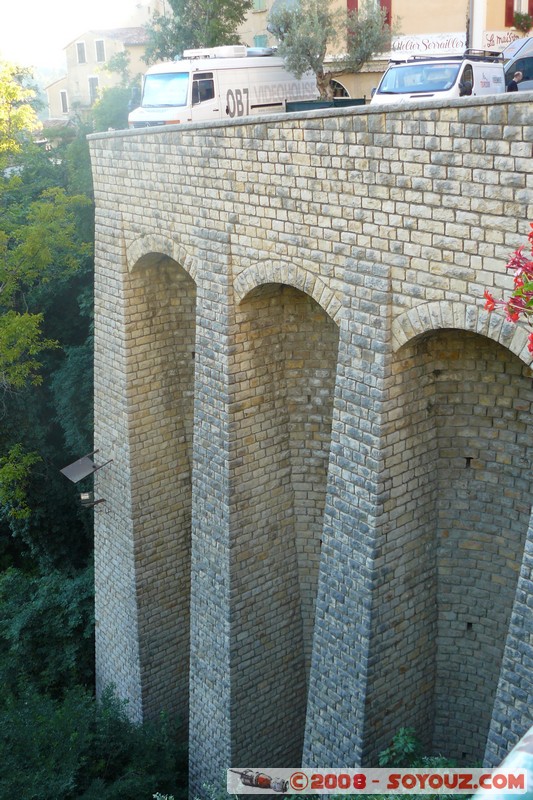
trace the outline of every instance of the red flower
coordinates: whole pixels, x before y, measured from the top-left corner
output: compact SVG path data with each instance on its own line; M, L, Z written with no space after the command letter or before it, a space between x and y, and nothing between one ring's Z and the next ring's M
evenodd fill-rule
M506 316L508 321L517 322L520 318L520 316L524 313L526 304L523 298L514 296L507 302L506 307Z
M529 322L530 326L533 326L533 222L530 222L530 232L527 237L531 248L531 255L529 259L524 253L524 246L517 248L511 256L505 267L514 270L514 291L505 299L497 299L486 289L484 293L485 309L490 312L500 306L505 313L507 320L516 323L522 319ZM528 350L533 356L533 332L528 335Z
M515 278L531 270L532 262L527 259L523 252L524 246L522 246L515 251L514 251L506 265L506 269L515 269Z
M486 302L484 308L489 311L493 311L494 310L496 306L496 302L494 298L489 292L488 290L485 290L484 295Z

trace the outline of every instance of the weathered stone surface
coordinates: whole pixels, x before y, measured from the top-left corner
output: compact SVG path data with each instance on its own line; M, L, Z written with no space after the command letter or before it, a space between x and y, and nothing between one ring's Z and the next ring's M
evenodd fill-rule
M188 719L192 788L220 781L227 766L370 765L400 726L414 725L427 746L471 765L486 753L487 763L496 763L530 725L533 652L531 636L531 378L525 331L482 309L485 286L500 293L512 284L503 267L512 249L524 243L533 206L530 101L507 96L425 107L328 111L163 129L109 133L90 137L96 200L95 372L96 446L110 465L97 476L98 492L107 502L96 509L96 592L98 688L112 683L137 720L165 709Z

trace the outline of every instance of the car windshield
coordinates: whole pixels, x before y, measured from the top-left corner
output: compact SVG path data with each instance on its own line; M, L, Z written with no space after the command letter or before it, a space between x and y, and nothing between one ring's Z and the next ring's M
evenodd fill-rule
M444 91L452 87L456 79L460 67L459 63L444 64L440 63L415 63L390 66L385 74L379 88L378 93L398 94L435 92Z
M189 73L185 72L171 73L151 74L145 76L142 103L143 108L185 106L187 101L189 77Z

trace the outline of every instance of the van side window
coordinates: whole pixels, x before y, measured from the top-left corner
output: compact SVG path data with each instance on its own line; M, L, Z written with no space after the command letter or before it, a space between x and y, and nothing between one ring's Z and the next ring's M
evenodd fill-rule
M533 80L533 57L525 57L516 60L506 71L505 82L506 80L506 86L512 78L515 72L520 71L523 75L522 81Z
M467 96L471 95L473 90L474 84L474 78L473 69L471 64L466 64L464 68L459 82L460 96Z
M214 98L215 96L213 73L198 73L193 76L192 97L192 105L197 104Z

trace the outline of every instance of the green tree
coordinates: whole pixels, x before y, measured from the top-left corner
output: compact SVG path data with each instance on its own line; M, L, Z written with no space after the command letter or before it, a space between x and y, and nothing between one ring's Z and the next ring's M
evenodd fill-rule
M106 71L120 75L120 85L124 87L129 87L132 82L132 77L130 73L130 62L131 60L128 51L124 50L116 53L106 62L105 67ZM133 79L136 80L137 76Z
M0 574L0 673L4 688L10 686L15 693L21 685L33 686L37 690L59 695L75 685L92 685L94 666L93 573L92 566L78 572L64 573L54 569L44 575L26 574L23 570L12 568Z
M235 44L240 43L237 29L252 6L252 0L168 0L172 11L171 17L155 13L147 27L149 38L144 59L149 64L164 60L170 60L182 54L183 50L189 48L210 47Z
M30 80L27 72L3 66L0 88L3 106L0 136L3 166L0 172L0 415L11 424L0 426L0 566L25 563L29 569L47 569L53 564L82 568L91 551L90 516L79 511L73 489L58 472L60 466L92 448L92 248L93 226L92 192L86 141L61 139L50 153L32 143L33 115L31 96L20 82Z
M101 703L96 703L90 691L79 686L68 689L61 697L53 697L38 691L33 687L24 686L19 692L4 689L0 698L0 796L4 798L25 798L33 800L149 800L157 790L173 793L175 797L186 798L183 755L176 743L175 726L163 718L154 723L137 726L128 720L124 707L109 693L104 696Z
M39 126L31 102L35 93L23 84L29 79L29 72L3 62L0 66L0 152L4 157L4 170L0 179L0 206L3 212L0 218L0 390L21 389L24 385L39 383L39 358L42 352L53 345L52 341L42 336L42 314L28 312L26 295L36 283L54 280L63 274L76 269L80 259L87 253L88 244L80 242L75 235L75 208L88 202L87 198L81 196L69 197L63 189L56 186L46 188L38 199L18 191L25 184L20 176L24 165L15 160L26 144L31 149L31 134Z
M124 129L128 127L128 121L129 105L133 89L128 86L118 86L109 88L103 91L98 100L94 105L91 111L95 131L118 130Z
M132 99L137 88L140 84L140 74L132 75L130 68L130 57L128 51L121 51L108 60L105 66L106 71L116 74L120 77L120 84L103 90L91 110L93 131L120 130L128 127L128 116Z
M268 29L279 41L278 53L284 60L288 70L298 78L308 71L314 72L320 97L324 98L332 96L331 80L348 73L358 72L374 56L390 50L391 38L398 26L388 24L385 11L378 5L366 2L359 11L332 10L328 3L324 3L319 0L299 0L296 5L285 4L272 10L269 16Z
M0 62L0 155L9 155L19 151L23 140L30 133L40 127L34 105L36 98L35 90L28 85L31 74L29 70L21 68L6 62Z
M20 94L19 72L6 72L1 77L11 90L11 106L0 114L0 421L0 526L0 796L52 800L130 800L151 796L159 789L183 798L185 766L173 723L161 718L151 725L133 726L124 707L108 693L99 704L94 697L92 534L92 512L80 508L77 488L61 475L58 468L92 448L93 211L91 174L85 131L81 127L72 142L64 136L50 153L32 144L32 115L27 108L18 113L30 96Z

